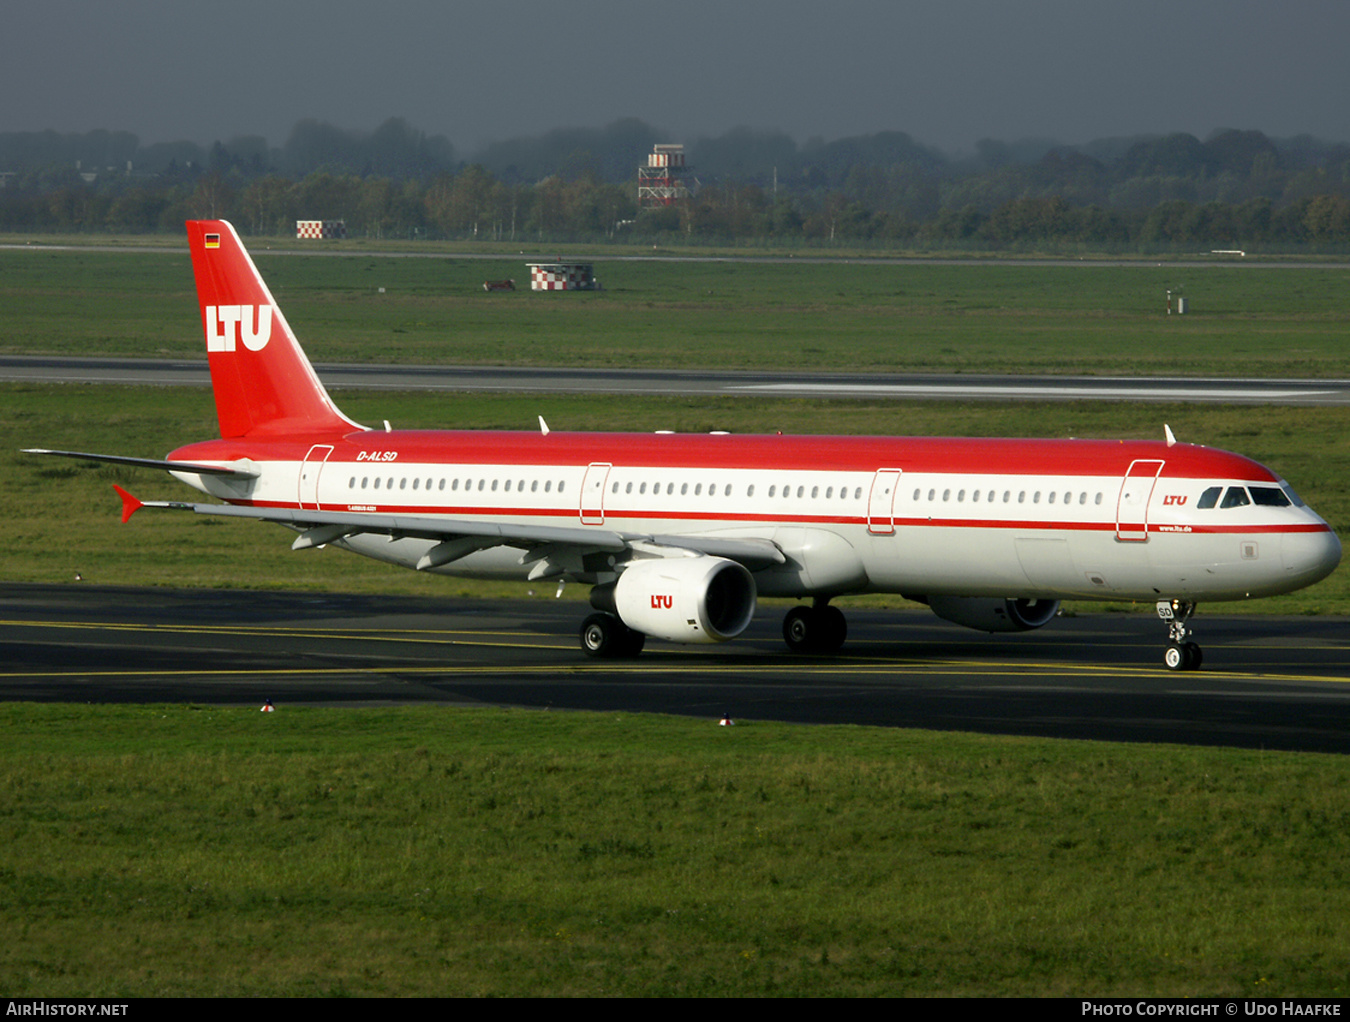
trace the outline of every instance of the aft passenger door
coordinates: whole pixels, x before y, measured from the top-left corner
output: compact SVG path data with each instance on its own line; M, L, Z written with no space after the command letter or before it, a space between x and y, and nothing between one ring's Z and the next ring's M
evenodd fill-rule
M1142 542L1148 539L1148 506L1158 477L1165 462L1160 460L1137 460L1131 463L1123 480L1118 499L1116 537L1118 541L1133 542Z
M318 490L320 476L324 465L335 448L330 445L313 445L307 454L300 470L298 486L298 499L302 510L320 510Z

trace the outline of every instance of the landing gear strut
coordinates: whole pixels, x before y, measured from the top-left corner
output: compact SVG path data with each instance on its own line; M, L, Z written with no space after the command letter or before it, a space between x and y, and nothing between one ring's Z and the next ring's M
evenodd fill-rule
M1169 623L1169 644L1164 654L1164 662L1168 669L1182 671L1199 669L1203 661L1203 655L1199 644L1186 640L1189 633L1187 625L1196 608L1194 601L1164 600L1156 603L1158 616Z
M841 610L819 600L813 607L794 606L786 615L783 624L784 641L792 652L811 653L835 653L842 647L847 636L847 622Z

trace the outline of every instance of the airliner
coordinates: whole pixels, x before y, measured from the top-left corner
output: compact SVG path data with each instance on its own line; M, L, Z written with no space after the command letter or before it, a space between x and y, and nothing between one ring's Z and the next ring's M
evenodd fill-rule
M546 426L521 432L405 430L365 427L344 416L331 399L230 222L211 220L186 223L221 437L180 447L163 460L49 450L40 453L163 469L216 502L141 501L118 486L125 522L142 506L276 522L295 532L293 550L331 546L422 572L588 585L593 611L580 626L580 647L592 657L634 657L649 637L680 644L733 640L750 625L760 596L798 598L783 620L783 638L794 653L830 654L846 642L846 618L831 601L848 594L893 593L921 602L946 621L991 632L1038 629L1055 619L1062 599L1152 602L1169 630L1163 663L1172 670L1196 670L1203 660L1189 624L1197 604L1285 594L1326 578L1341 559L1338 536L1281 477L1244 456L1177 441L1168 428L1160 441L560 432Z

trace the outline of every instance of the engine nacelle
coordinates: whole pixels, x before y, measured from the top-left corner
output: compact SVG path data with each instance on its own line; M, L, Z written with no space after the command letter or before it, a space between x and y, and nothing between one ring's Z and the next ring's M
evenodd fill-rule
M730 640L746 629L756 610L756 588L750 573L741 565L728 559L705 556L640 560L629 564L612 587L597 587L592 592L592 604L603 610L612 610L628 627L654 637L680 643L709 643Z
M969 628L991 632L1025 631L1039 628L1049 623L1058 614L1059 600L935 596L928 598L927 603L936 615L943 619Z

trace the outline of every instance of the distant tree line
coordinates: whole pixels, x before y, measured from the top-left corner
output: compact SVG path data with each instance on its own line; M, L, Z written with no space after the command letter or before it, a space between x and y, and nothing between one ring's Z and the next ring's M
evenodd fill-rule
M627 119L599 129L569 129L493 144L464 162L445 138L426 136L397 118L370 132L352 132L315 121L300 121L279 149L259 137L237 138L205 148L189 142L142 144L126 132L0 133L0 229L178 233L185 218L226 216L249 234L290 235L296 219L344 219L351 237L447 238L550 242L616 240L986 248L992 250L1064 249L1327 248L1350 246L1350 147L1304 137L1276 141L1257 131L1222 131L1203 141L1186 134L1101 141L1068 148L1047 141L981 142L971 157L953 160L898 132L799 144L784 134L743 129L687 142L692 198L674 207L638 210L635 170L662 136L643 122Z

